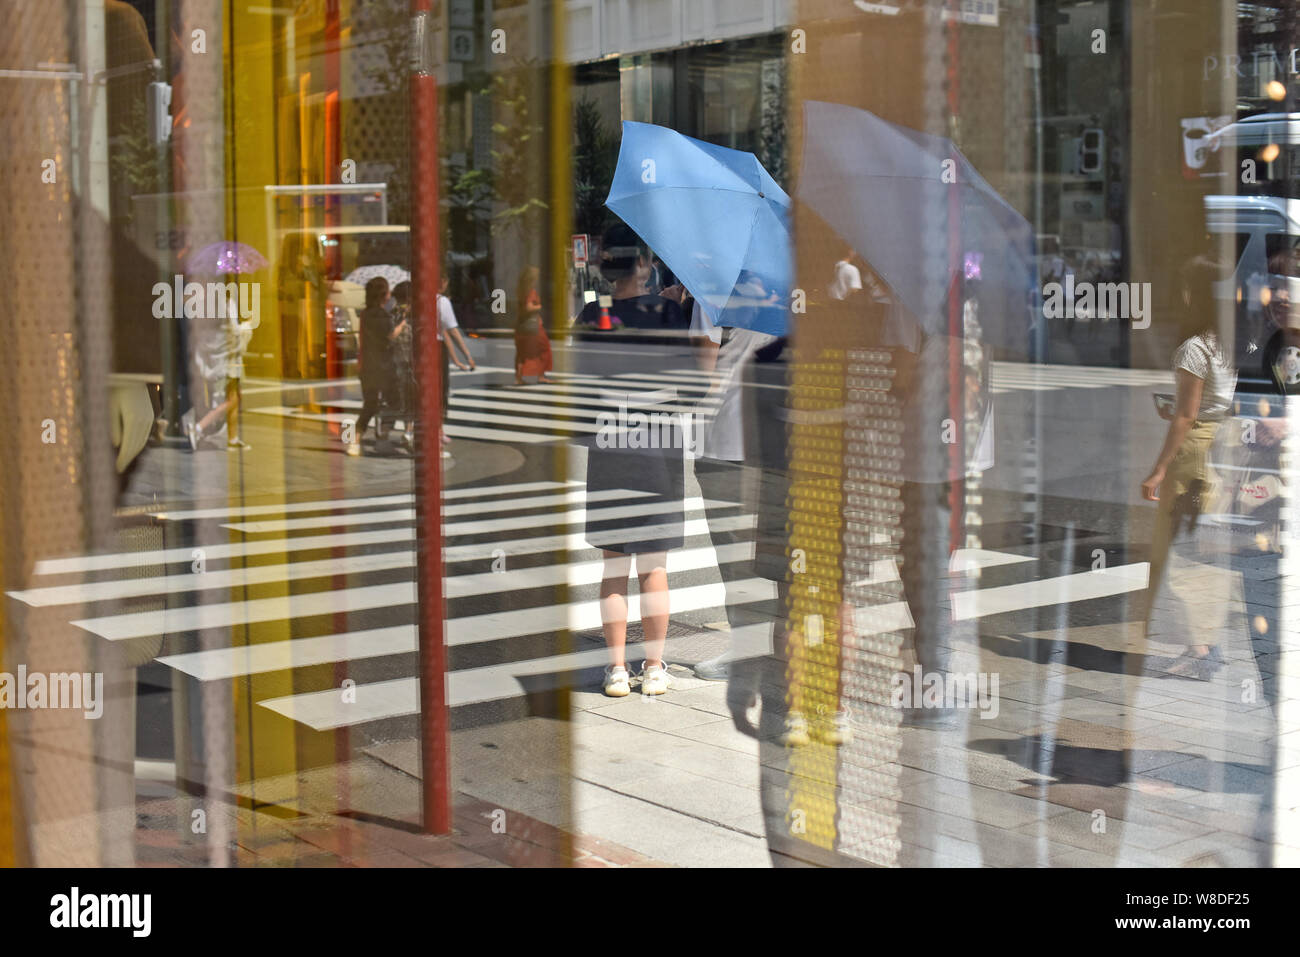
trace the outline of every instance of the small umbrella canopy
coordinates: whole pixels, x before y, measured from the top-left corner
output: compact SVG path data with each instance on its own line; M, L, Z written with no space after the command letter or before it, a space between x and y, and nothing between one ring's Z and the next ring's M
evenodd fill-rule
M793 269L789 225L790 199L752 154L713 145L656 125L625 121L617 166L606 205L636 231L672 270L716 325L749 328L776 335L785 334Z
M390 289L404 282L410 281L410 275L408 271L396 265L369 265L356 268L344 277L347 281L364 285L371 279L380 275L388 281Z
M212 276L234 274L247 274L266 267L268 263L264 256L254 247L238 241L224 240L206 246L191 254L186 261L186 270L191 273Z
M364 285L342 279L331 282L327 299L329 303L347 308L361 309L365 307L365 298Z
M1013 346L1027 341L1037 281L1033 229L1026 219L995 191L949 139L894 125L865 110L811 100L805 104L804 153L798 195L871 265L927 333L945 333L948 328L947 298L956 278L976 283L981 306L979 319L987 340Z

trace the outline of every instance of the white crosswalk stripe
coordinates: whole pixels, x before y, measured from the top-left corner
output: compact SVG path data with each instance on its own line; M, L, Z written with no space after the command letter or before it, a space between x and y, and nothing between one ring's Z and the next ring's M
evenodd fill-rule
M1114 596L1145 589L1148 583L1149 564L1142 562L996 587L961 592L954 596L953 615L959 621L1033 608Z
M410 504L414 502L414 496L410 493L393 495L351 499L278 503L256 506L247 506L185 510L155 513L156 518L166 520L180 520L231 516L238 515L275 514L326 510L338 508L350 509L383 505ZM543 481L498 486L489 489L467 488L444 490L443 500L558 489L579 484L575 479L567 482Z
M477 519L467 522L447 524L444 529L447 534L472 534L580 523L588 517L601 520L610 520L654 514L662 510L662 505L652 502L641 505L615 506L589 510L579 509L562 513L550 512L496 519ZM318 516L310 518L226 524L222 527L248 534L271 533L356 524L374 524L412 520L415 516L413 509L352 513L339 516ZM687 499L687 507L701 507L702 499ZM624 497L633 498L647 493L623 492ZM593 493L592 500L606 496L606 493Z
M996 361L991 364L991 385L994 395L1020 391L1045 392L1072 389L1102 389L1118 387L1155 387L1172 388L1174 384L1173 371L1044 364L1036 364Z

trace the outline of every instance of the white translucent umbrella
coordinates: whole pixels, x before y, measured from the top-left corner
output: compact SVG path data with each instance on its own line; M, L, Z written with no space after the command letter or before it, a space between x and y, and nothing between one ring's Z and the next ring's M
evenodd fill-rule
M396 265L369 265L358 267L345 276L345 280L363 285L376 276L381 276L388 281L390 289L403 282L410 281L410 275L408 271Z

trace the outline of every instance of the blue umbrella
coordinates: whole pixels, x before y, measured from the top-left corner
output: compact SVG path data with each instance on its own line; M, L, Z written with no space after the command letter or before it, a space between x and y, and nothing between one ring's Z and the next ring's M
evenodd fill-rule
M753 154L716 146L649 123L624 122L619 158L606 204L643 238L676 275L716 325L744 327L775 335L785 334L793 270L789 226L790 200Z
M949 139L892 124L863 109L809 100L805 105L804 150L798 195L870 264L892 290L898 302L915 317L926 333L948 332L947 299L956 279L975 284L980 302L980 321L986 340L1008 345L1026 343L1037 282L1033 229L1026 219L998 194Z
M198 250L189 256L186 262L187 272L202 275L244 274L254 272L268 265L267 261L256 248L242 242L226 240L210 244Z

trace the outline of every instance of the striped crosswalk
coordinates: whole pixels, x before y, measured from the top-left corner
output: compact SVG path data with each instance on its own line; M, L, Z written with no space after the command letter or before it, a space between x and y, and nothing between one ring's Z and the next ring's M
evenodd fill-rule
M29 587L8 594L33 609L51 609L96 638L109 642L168 637L170 646L158 662L200 683L339 665L384 664L380 671L358 676L353 694L345 697L331 684L255 703L318 731L415 714L416 613L414 503L409 493L162 511L155 514L170 548L45 560L37 564ZM521 679L550 674L557 686L571 681L571 673L604 665L605 649L562 650L558 638L561 632L600 629L598 592L604 568L601 552L587 545L583 525L590 518L606 529L624 519L636 522L639 534L658 534L653 518L664 509L640 491L604 490L588 494L582 483L570 480L523 482L447 490L444 497L446 644L469 655L448 678L453 707L522 696ZM721 617L726 595L715 571L719 565L750 560L754 546L745 540L713 549L703 509L715 508L714 528L744 533L756 520L733 504L686 499L683 547L670 552L668 566L674 616L709 611L708 619ZM732 591L732 599L761 601L775 594L772 582L751 578ZM251 642L200 648L199 634L249 635ZM628 598L628 621L640 621L639 600Z
M417 714L414 504L409 493L159 511L167 548L46 560L36 565L29 587L9 592L10 599L60 615L100 641L170 638L160 663L199 683L315 669L315 678L291 686L302 689L253 704L320 732ZM541 679L557 687L607 663L603 647L563 647L561 632L599 630L602 554L585 542L584 522L645 521L663 508L626 489L588 494L580 481L519 482L448 490L444 501L447 608L445 640L454 657L447 688L453 708L521 697ZM970 547L952 554L951 618L961 621L1123 595L1146 587L1145 563L1092 571L1040 564L1030 555ZM686 499L685 545L668 553L672 615L715 621L725 616L724 604L767 601L775 595L774 582L743 576L724 591L718 570L751 560L756 517L733 503ZM899 631L913 626L907 604L896 600L862 609L857 627L874 632ZM874 561L858 586L897 581L900 571L892 558ZM340 695L335 670L321 665L359 669L351 695ZM712 531L740 532L739 541L714 548L704 508L712 509ZM224 646L200 645L199 634L232 636ZM628 621L640 621L640 601L628 598ZM759 634L732 638L765 651Z
M555 382L522 386L476 384L456 387L451 394L446 432L454 438L532 445L586 439L600 431L596 416L618 405L619 397L654 396L657 410L667 414L687 414L704 407L715 375L697 369L668 369L655 373L640 372L603 375L551 372ZM999 361L992 363L992 390L994 394L1055 392L1064 390L1125 388L1170 389L1173 384L1171 371L1040 364ZM300 421L341 425L355 420L362 404L359 398L336 398L313 406L251 405L248 412Z
M553 372L548 374L558 381L520 386L458 386L451 394L445 430L453 438L532 444L563 442L592 437L601 431L598 415L617 409L620 403L633 407L638 401L653 403L655 411L666 415L688 415L709 405L708 393L716 377L707 372L686 369L659 373L636 373L601 375ZM309 406L264 405L249 407L248 412L302 421L340 425L356 420L362 402L355 398L337 398Z

